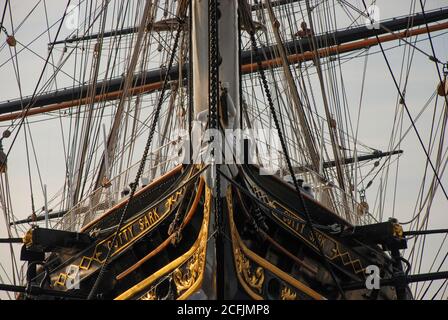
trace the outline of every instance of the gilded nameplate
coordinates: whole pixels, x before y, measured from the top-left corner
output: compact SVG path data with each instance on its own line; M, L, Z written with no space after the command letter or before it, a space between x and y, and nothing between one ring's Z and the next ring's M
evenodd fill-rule
M103 264L109 249L111 249L110 257L113 257L117 255L153 229L172 211L174 207L179 201L185 190L185 187L172 194L167 199L151 209L140 214L121 228L117 236L116 241L112 248L112 242L115 234L113 234L104 239L93 248L74 260L71 264L62 266L57 273L53 273L51 277L51 282L55 288L62 290L72 289L66 285L71 281L75 285L94 272Z
M161 218L162 214L158 213L156 209L151 209L142 217L136 219L127 225L122 228L118 234L117 239L112 250L111 255L114 256L118 252L125 248L131 243L135 240L139 238L152 228ZM97 255L96 256L100 262L103 262L108 251L111 248L114 235L111 235L97 245L96 250Z
M271 215L285 227L315 250L319 250L310 228L307 226L306 221L290 211L276 201L271 199L261 190L257 188L255 192L258 197L264 202L271 207L279 210L282 212L271 211ZM364 268L359 258L340 243L320 231L316 230L316 234L317 240L323 250L326 257L331 261L344 267L350 267L353 272L364 277Z

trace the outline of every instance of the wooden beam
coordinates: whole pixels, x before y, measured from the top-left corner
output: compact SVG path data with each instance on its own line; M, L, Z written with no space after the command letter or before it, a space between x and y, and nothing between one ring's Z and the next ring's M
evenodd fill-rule
M353 51L374 46L380 43L403 39L419 35L448 29L448 22L433 25L428 28L424 27L394 33L382 36L377 39L373 38L367 39L320 49L317 51L320 58ZM28 110L27 116L31 116L63 109L90 103L92 98L83 98L33 109ZM157 82L135 87L129 89L129 96L153 92L160 89L162 85L162 80ZM312 51L308 51L303 53L288 55L288 62L295 63L314 60L316 54ZM98 102L119 99L123 95L123 90L119 90L110 93L98 95L94 97L94 102ZM281 67L282 63L280 58L266 59L262 63L263 69ZM26 113L23 111L0 115L0 122L20 118ZM242 73L244 74L256 72L258 69L257 63L249 63L242 66Z

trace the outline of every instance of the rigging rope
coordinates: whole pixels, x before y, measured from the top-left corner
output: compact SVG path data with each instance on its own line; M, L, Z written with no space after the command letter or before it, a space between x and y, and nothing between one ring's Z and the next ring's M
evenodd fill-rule
M8 159L8 157L17 138L20 131L20 129L25 122L26 116L28 113L30 109L31 103L29 105L25 107L25 110L22 117L18 127L18 129L16 133L6 154L6 159ZM45 63L34 90L30 101L33 101L37 93L40 84L44 76L46 68L49 62L50 57L53 50L53 47L51 47ZM67 14L67 11L69 6L72 0L68 0L64 13L63 17L61 18L61 22L58 28L56 35L55 34L55 39L57 39L62 28L63 23Z
M246 24L249 28L249 34L252 46L252 50L254 51L257 58L258 71L262 82L266 97L268 100L269 107L279 138L281 145L292 180L301 204L303 206L307 224L309 227L315 243L326 268L329 272L342 298L345 299L345 294L330 264L316 235L316 231L313 225L311 217L304 199L299 187L292 165L282 132L275 108L272 99L264 70L263 70L260 56L258 53L258 47L256 41L254 27L251 15L247 11L246 3L240 0L240 8L242 8L242 15L245 20Z
M443 185L435 167L425 146L418 130L415 124L411 115L404 96L398 84L392 69L389 61L385 53L382 45L379 39L377 34L376 36L377 40L380 47L387 66L389 70L391 77L403 103L403 105L418 139L421 146L425 154L437 180L439 184L446 199L448 200L448 194ZM366 10L368 10L364 0L362 0Z
M9 2L9 0L6 0L5 2L4 9L2 14L2 18L0 22L0 29L4 31L5 33L6 31L4 30L6 30L3 25L6 14L6 12Z
M177 49L178 42L184 21L179 17L179 23L174 42L171 55L168 66L168 70L165 74L161 92L159 98L155 111L153 120L143 154L135 179L131 186L129 198L122 213L109 249L93 286L88 296L88 301L97 298L96 294L103 278L106 274L109 261L114 245L117 241L120 229L124 222L124 219L127 213L130 204L134 197L137 186L141 175L142 175L147 158L152 142L161 109L162 109L163 102L166 89L169 79L169 72L172 68Z
M446 199L448 200L448 195L442 183L438 173L430 157L430 155L425 146L418 130L416 127L411 115L402 91L401 90L398 84L392 69L389 61L385 53L382 45L379 40L378 35L376 35L377 40L386 63L388 69L393 81L396 88L400 96L402 104L407 114L421 146L426 156L427 160L430 165L436 179ZM431 46L433 52L433 56L429 56L430 60L435 62L437 66L437 70L440 71L437 64L439 61L435 56L434 46ZM433 281L432 280L423 295L423 298L428 291ZM362 0L366 12L368 12L367 7L365 0ZM420 0L423 12L424 11L423 4ZM367 13L369 19L371 14ZM438 74L441 80L440 72ZM421 50L417 48L416 49L421 52ZM448 252L444 259L448 256ZM441 263L439 270L442 265ZM426 22L427 29L428 26Z

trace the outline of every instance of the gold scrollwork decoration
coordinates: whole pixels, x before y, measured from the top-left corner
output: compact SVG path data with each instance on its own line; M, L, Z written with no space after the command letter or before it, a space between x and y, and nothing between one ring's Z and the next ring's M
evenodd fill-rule
M299 294L312 299L321 300L325 299L324 297L289 274L283 271L248 248L240 237L233 218L233 210L232 191L230 186L227 191L227 195L228 215L231 234L236 272L240 283L245 290L253 299L260 300L265 298L262 292L262 288L265 278L265 272L273 275L283 282L294 288L296 295ZM293 294L288 292L284 292L284 297L292 298ZM258 267L254 270L254 266Z
M172 278L176 287L178 295L179 295L184 291L188 289L193 286L193 285L198 279L202 272L205 260L205 251L199 249L194 255L188 262L185 268L180 267L175 270L172 275Z
M198 237L192 247L185 253L133 287L119 295L115 300L124 300L131 299L145 290L145 292L139 299L146 296L151 292L155 292L156 288L160 282L157 282L164 276L170 277L176 286L177 295L177 299L182 300L187 298L199 289L202 283L205 266L208 234L211 197L211 191L208 187L205 194L204 209L204 216ZM154 298L160 299L155 293Z
M175 285L177 293L180 299L188 296L194 292L196 287L198 287L202 280L205 266L206 258L207 238L208 234L207 230L210 211L210 206L211 192L207 187L206 194L206 200L204 204L204 220L202 229L199 236L199 244L195 252L187 262L180 266L172 272L172 278Z
M184 193L185 191L185 187L183 187L168 197L165 203L161 203L139 215L120 229L117 240L111 253L112 257L120 253L146 234L151 230L156 227L158 223L168 215ZM80 275L79 281L97 269L104 263L104 258L100 259L110 247L114 235L112 235L98 243L95 247L91 256L83 256L77 259L75 263L79 269L83 271ZM51 276L54 285L67 289L66 284L67 276L66 272L62 271L59 274ZM163 213L159 213L160 208L164 205L166 209Z
M264 271L262 267L258 267L253 271L251 267L250 262L241 251L239 248L235 248L235 258L237 267L237 271L242 275L243 275L244 279L247 283L249 285L260 293L262 293L262 288L264 281L265 277L264 275Z
M151 290L150 290L143 295L143 296L138 299L140 300L157 300L157 296L155 290L155 289Z

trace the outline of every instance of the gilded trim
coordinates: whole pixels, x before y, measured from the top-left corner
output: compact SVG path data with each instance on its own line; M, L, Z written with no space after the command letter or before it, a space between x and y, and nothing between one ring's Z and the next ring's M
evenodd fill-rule
M258 288L259 283L256 281L251 281L252 285L251 285L246 282L246 278L238 269L238 260L242 258L236 258L240 254L244 255L249 260L253 262L259 266L259 268L267 270L289 285L310 297L317 300L324 300L325 298L321 295L301 282L294 278L258 255L246 247L246 246L240 237L235 225L233 218L233 214L232 189L229 187L227 191L227 201L229 213L229 222L232 240L235 264L237 267L237 275L241 285L252 298L259 300L264 298L259 293L263 293L261 290L257 293L252 289L254 284L257 284L256 288ZM262 271L257 271L260 276Z
M28 247L32 246L33 242L33 228L32 228L28 230L22 240L23 243Z
M265 277L264 272L264 268L258 267L252 270L250 260L243 254L239 248L234 248L234 256L238 273L243 277L245 282L254 290L260 294L262 293L262 288L264 281Z
M173 168L173 169L162 176L153 181L144 187L136 191L135 195L133 196L137 196L140 194L166 180L172 176L182 170L182 165L178 165L177 167ZM118 209L123 206L127 203L128 199L124 199L124 200L118 203L103 214L99 217L93 220L81 228L80 232L84 232L91 227Z
M152 258L159 253L169 245L175 237L177 235L174 233L169 235L169 237L163 241L160 245L140 260L130 267L124 271L119 274L116 278L118 280L122 279L140 267L144 263ZM204 187L204 179L201 177L195 197L194 201L181 225L180 231L188 224L194 214L197 210L197 207L202 196Z
M211 192L209 188L206 188L204 207L204 215L202 225L197 239L191 248L184 254L151 275L142 281L116 297L114 300L127 300L132 298L144 290L147 292L141 297L146 297L148 293L155 290L156 285L153 285L155 281L170 273L175 284L179 300L186 299L199 288L202 283L205 264L205 257L207 246L209 223L211 199Z
M297 296L296 292L294 292L291 288L287 286L283 286L281 290L280 296L281 300L297 300Z
M159 225L172 211L173 204L178 201L184 192L186 187L185 186L169 196L165 201L160 203L134 218L120 229L119 236L115 245L111 253L111 257L116 256ZM102 265L105 258L103 257L110 247L114 235L111 235L96 244L91 254L80 257L71 264L79 269L79 281L81 281L90 275L95 269L91 266L97 267ZM68 276L65 268L64 270L51 276L54 285L60 289L67 290L66 283ZM164 212L160 213L157 212L159 208L165 208Z
M280 203L275 200L271 200L268 196L257 187L255 187L255 194L264 202L271 207L277 209L281 208L285 215L280 217L273 210L272 215L275 218L297 236L303 240L308 245L316 250L319 250L314 241L311 233L307 235L305 231L306 224L304 219L303 219ZM316 234L321 247L325 247L326 243L330 243L333 248L330 250L332 255L325 252L325 256L332 261L335 261L339 257L343 267L351 266L353 272L357 275L364 276L365 274L365 270L360 259L358 258L353 258L349 251L342 246L339 242L316 229ZM286 215L289 215L295 219L289 219ZM301 223L298 223L294 220L300 220Z

